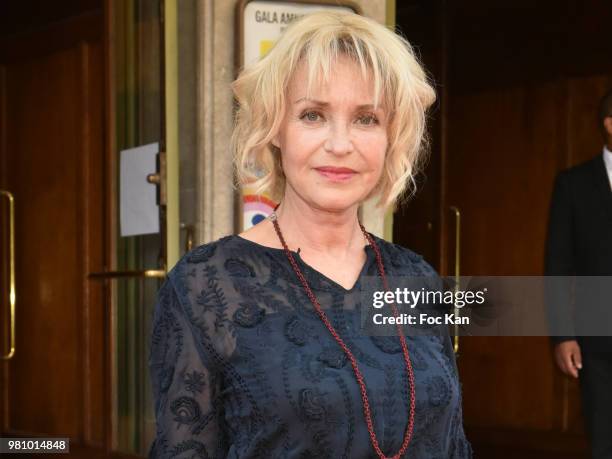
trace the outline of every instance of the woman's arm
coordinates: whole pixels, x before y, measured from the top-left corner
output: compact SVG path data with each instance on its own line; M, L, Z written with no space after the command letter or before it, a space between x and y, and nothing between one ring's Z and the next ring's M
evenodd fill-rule
M150 458L183 457L196 457L210 458L227 457L227 446L220 423L222 410L219 399L220 389L220 373L204 364L196 346L191 326L177 295L171 279L166 279L159 292L153 319L149 368L152 382L157 426L156 438L149 453Z

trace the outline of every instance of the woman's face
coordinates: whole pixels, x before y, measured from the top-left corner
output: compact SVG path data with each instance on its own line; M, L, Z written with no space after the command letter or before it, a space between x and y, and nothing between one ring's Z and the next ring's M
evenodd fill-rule
M357 205L365 199L380 179L388 143L386 114L381 107L374 110L374 90L372 82L363 80L358 65L346 57L340 57L331 70L329 82L313 86L310 100L306 100L307 66L300 62L287 88L287 109L278 133L272 143L281 149L282 164L286 179L285 198L297 198L314 208L332 211L342 211Z

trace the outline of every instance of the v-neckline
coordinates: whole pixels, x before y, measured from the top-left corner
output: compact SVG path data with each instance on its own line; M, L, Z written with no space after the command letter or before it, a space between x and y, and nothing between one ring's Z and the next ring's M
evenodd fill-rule
M336 281L330 278L313 267L304 261L298 252L290 250L294 258L304 268L333 286L345 294L353 293L360 284L361 279L366 273L374 254L374 250L370 244L363 245L363 249L366 253L366 258L357 278L353 285L350 289L347 289ZM267 250L278 254L279 253L285 254L284 248L269 247L235 234L234 237L244 242L263 250ZM374 236L368 232L368 233L373 240Z

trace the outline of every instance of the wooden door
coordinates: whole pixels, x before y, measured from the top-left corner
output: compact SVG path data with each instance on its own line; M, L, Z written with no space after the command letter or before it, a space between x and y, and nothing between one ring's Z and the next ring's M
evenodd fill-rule
M60 6L73 5L72 17L57 22L38 24L34 20L25 22L11 34L0 37L0 188L11 191L15 199L17 312L16 353L12 359L1 363L1 431L4 436L38 436L71 437L71 451L82 449L88 457L104 449L107 439L108 401L106 397L107 330L103 284L89 281L87 273L104 270L105 257L104 174L105 169L104 118L105 99L102 7L81 15L78 7L91 6L91 2L65 2ZM35 16L37 3L22 2L14 9L15 18ZM2 286L2 319L6 319L7 304L5 282ZM2 280L6 279L7 253L2 245ZM2 346L6 345L6 327L2 327ZM6 233L6 221L4 217L1 232ZM58 12L47 5L47 11ZM11 22L5 15L3 22Z
M448 156L448 203L457 206L462 212L461 269L464 275L542 275L548 209L554 176L559 169L568 166L567 153L575 127L568 116L568 105L575 102L568 93L569 80L560 79L555 81L539 82L507 88L490 88L463 94L455 94L451 102L449 134L453 153ZM577 382L560 375L554 365L547 337L482 337L462 338L459 362L463 385L465 418L476 441L490 448L516 448L515 453L542 449L555 458L572 451L579 458L585 449ZM583 87L574 87L580 95L589 90L590 81L586 80ZM598 139L594 122L590 132ZM588 113L582 111L581 118L588 119ZM589 104L594 108L597 99ZM490 120L504 120L494 124Z
M394 216L394 241L423 253L444 275L454 273L455 228L450 206L457 206L462 213L461 252L461 275L542 275L549 202L555 173L601 153L602 143L596 123L596 106L601 95L612 86L612 70L609 58L612 48L605 26L612 18L612 10L597 2L582 6L572 2L561 4L545 1L498 5L472 0L456 5L442 0L434 2L413 1L398 7L398 24L420 52L437 85L440 100L432 124L432 157L417 198ZM478 457L513 458L574 458L587 457L577 382L565 377L554 367L548 338L482 337L461 339L459 363L463 393L464 422Z

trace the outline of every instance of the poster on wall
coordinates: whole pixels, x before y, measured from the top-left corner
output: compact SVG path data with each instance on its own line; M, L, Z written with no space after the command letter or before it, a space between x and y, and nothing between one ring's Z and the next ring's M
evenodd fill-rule
M291 22L308 13L320 10L343 10L355 12L351 7L334 4L299 2L259 1L254 0L245 4L241 14L242 24L242 50L241 61L246 66L255 62L265 55L286 28ZM273 210L277 203L266 195L256 195L246 186L241 189L240 207L241 231L245 230L255 225L267 217Z

